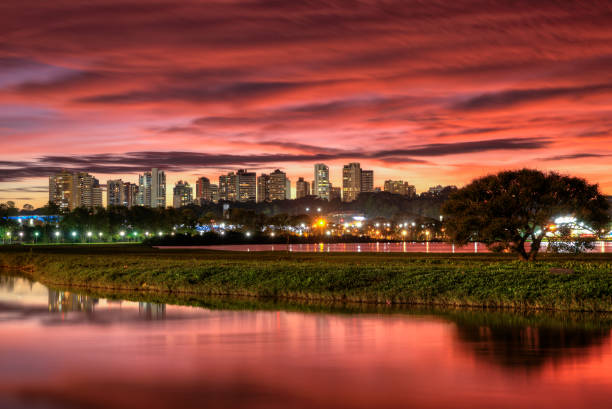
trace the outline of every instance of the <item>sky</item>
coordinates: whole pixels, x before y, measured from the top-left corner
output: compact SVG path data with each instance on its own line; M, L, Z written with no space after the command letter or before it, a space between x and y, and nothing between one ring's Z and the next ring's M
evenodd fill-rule
M42 206L48 199L48 176L61 168L88 171L102 180L118 178L134 182L139 172L152 167L166 168L169 187L182 178L192 183L201 175L216 180L220 174L241 168L262 172L284 169L293 182L300 176L312 180L314 163L328 163L333 184L341 185L341 165L356 161L375 172L375 186L382 186L386 179L406 179L421 191L438 184L460 186L477 177L500 170L529 167L579 176L599 185L604 193L612 194L612 2L432 0L347 1L222 0L198 1L152 0L54 0L2 0L0 12L0 200Z

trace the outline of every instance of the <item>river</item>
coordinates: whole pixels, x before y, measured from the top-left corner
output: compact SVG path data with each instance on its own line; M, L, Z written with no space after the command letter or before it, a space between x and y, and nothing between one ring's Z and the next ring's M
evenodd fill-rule
M218 250L241 251L280 251L303 252L364 252L387 253L488 253L489 251L487 247L484 243L471 243L467 245L460 246L444 242L377 242L375 243L330 243L308 244L235 244L221 245L189 246L155 246L161 249L199 249ZM608 253L612 252L612 242L608 241L599 241L594 243L594 248L589 252ZM542 243L542 251L546 251L547 243Z
M19 277L0 275L0 408L148 408L483 408L591 408L609 408L612 403L612 318L602 315L563 315L455 310L401 309L385 306L319 306L263 301L260 306L253 300L157 300L142 302L121 300L122 296L95 295L51 289ZM172 305L165 302L193 303L201 306Z

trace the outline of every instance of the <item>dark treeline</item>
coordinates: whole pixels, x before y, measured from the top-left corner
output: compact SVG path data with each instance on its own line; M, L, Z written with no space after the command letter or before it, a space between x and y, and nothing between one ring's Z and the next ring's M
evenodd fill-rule
M25 241L32 241L37 231L37 241L78 241L138 240L169 235L170 233L192 235L196 227L222 223L238 226L240 230L253 232L252 240L256 240L256 235L268 226L276 226L279 235L283 235L283 228L310 225L319 217L349 212L363 214L369 221L416 222L434 231L439 230L439 210L451 191L447 190L438 195L425 195L413 198L386 192L362 193L357 200L348 203L337 200L328 201L311 197L299 199L257 203L253 202L229 202L195 204L179 208L115 207L91 209L79 208L63 215L58 222L40 226L20 225L14 220L10 220L5 216L48 215L59 215L61 210L52 204L39 209L18 209L6 204L1 205L0 231L17 230L23 231ZM207 236L210 241L215 241L212 236ZM274 241L284 241L278 236ZM231 240L227 236L223 242ZM119 236L122 231L125 236Z

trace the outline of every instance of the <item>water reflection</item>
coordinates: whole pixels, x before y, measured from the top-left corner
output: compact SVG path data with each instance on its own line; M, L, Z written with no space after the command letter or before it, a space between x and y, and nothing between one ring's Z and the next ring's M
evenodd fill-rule
M557 364L562 361L584 357L598 347L610 342L611 324L610 319L606 316L574 314L555 315L540 313L509 313L501 312L493 313L456 311L444 314L456 324L458 341L467 349L475 353L477 358L506 367L534 370L550 363Z
M115 300L111 294L52 289L18 278L0 277L0 318L0 352L0 407L123 408L357 408L390 407L432 408L533 408L544 409L605 407L612 397L612 343L610 336L612 321L608 315L491 312L479 310L405 308L386 306L309 304L266 300L143 295L127 294Z
M82 312L93 313L95 305L98 303L98 299L90 297L89 296L76 293L72 293L68 291L61 291L49 289L48 302L50 312Z

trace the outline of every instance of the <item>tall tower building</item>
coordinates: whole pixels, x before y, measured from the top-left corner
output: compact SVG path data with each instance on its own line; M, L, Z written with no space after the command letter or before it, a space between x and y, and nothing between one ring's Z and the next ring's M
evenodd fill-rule
M151 172L152 176L151 189L151 207L157 207L166 208L166 177L165 172L160 170L156 168L152 168Z
M123 183L123 206L130 208L134 206L138 205L138 185L128 182Z
M178 181L175 185L173 189L173 207L176 208L184 207L193 203L193 190L191 186L185 181Z
M49 177L49 202L58 206L62 212L73 210L80 205L80 198L78 178L77 175L71 172L63 171Z
M141 175L139 175L138 192L138 197L137 201L139 205L147 207L151 207L151 197L152 191L151 187L152 183L152 177L151 172L145 172Z
M126 201L125 194L127 193L125 189L123 181L119 179L114 180L107 180L107 207L116 206L124 206Z
M286 174L278 169L270 174L269 189L269 200L285 200L287 196L287 181Z
M210 187L211 197L211 201L215 203L217 203L219 200L219 186L216 184L211 184Z
M205 177L200 177L196 182L196 199L199 201L213 201L210 180Z
M373 170L362 170L361 173L361 192L373 192L374 190L374 177Z
M245 169L241 169L236 172L237 181L236 185L237 189L237 200L243 202L252 201L256 201L256 172L249 172Z
M219 178L218 191L218 195L219 199L218 200L228 201L228 183L228 176L226 175L220 175Z
M138 204L147 207L157 207L166 208L166 176L164 171L161 171L157 168L152 168L151 171L144 172L144 174L139 176L138 199Z
M300 177L296 182L296 199L299 199L310 195L310 183L306 181L305 181L303 177Z
M270 179L270 175L266 174L262 174L257 177L257 202L265 202L270 201L270 192L269 187Z
M361 173L362 171L359 163L354 162L348 164L343 167L343 174L342 197L342 201L348 202L356 200L358 196L361 191Z
M79 187L79 206L91 209L102 207L102 189L99 183L99 180L86 172L81 172L77 174Z
M314 165L314 187L312 193L322 199L329 200L330 190L329 169L327 165L320 163Z

